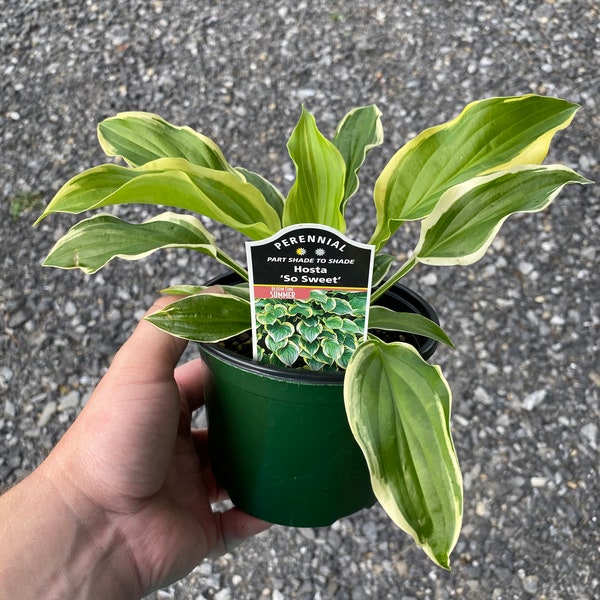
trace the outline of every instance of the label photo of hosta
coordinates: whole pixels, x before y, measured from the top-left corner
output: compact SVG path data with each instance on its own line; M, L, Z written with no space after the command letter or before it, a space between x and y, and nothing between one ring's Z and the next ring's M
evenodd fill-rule
M255 359L272 366L306 368L317 371L329 371L345 369L357 345L366 338L374 247L350 240L331 227L313 224L289 226L268 239L247 243L253 328L253 350Z

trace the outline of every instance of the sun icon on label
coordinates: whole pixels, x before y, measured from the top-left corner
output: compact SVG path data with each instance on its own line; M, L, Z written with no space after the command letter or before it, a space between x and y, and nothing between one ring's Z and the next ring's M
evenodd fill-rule
M297 251L295 251L298 256L302 256L306 255L307 252L305 248L300 247L295 250Z
M317 256L321 256L325 255L325 250L322 248L317 248L315 251L315 255Z

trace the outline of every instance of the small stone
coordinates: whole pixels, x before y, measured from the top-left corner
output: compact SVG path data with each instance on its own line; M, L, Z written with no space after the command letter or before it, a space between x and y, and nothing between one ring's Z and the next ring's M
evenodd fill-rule
M362 584L358 584L357 586L352 589L351 596L351 600L368 600L369 596L368 596L364 587Z
M117 308L113 307L108 311L106 315L106 319L110 322L114 323L118 323L122 320L122 316L120 311Z
M10 382L12 380L13 376L14 375L12 370L8 367L2 367L0 370L0 378L6 383Z
M598 430L598 426L593 423L588 423L583 426L580 430L580 434L584 441L589 444L592 449L596 450L597 446Z
M524 409L528 411L532 411L536 407L543 402L547 394L547 390L542 389L536 391L529 394L522 400L521 405Z
M233 597L230 588L227 587L219 591L213 596L214 600L232 600Z
M283 595L280 591L275 589L274 591L273 589L272 598L274 600L285 600L285 598Z
M376 542L378 537L377 526L373 521L366 521L362 527L363 534L372 542Z
M530 483L532 487L537 488L541 488L545 487L547 483L547 479L545 477L541 477L537 476L539 477L531 477L530 479Z
M522 585L524 590L528 593L532 595L536 595L539 587L539 578L534 575L530 576L525 576L522 581Z
M77 308L75 304L71 301L70 300L65 303L64 311L67 316L72 317L76 315L77 313Z
M15 406L11 401L7 400L5 402L4 410L4 414L10 418L14 418L16 415L16 410Z
M483 517L489 516L489 511L485 503L481 501L478 501L476 505L475 511L478 516Z
M487 391L481 386L477 386L473 394L474 399L480 404L489 405L493 404L493 399Z
M438 278L436 274L434 273L429 273L421 277L421 281L423 285L430 286L434 286L438 283Z
M316 539L316 534L313 528L299 528L298 530L301 535L307 539L312 540Z
M21 457L20 453L15 455L11 456L6 459L6 464L9 468L14 470L15 469L19 468L21 465Z
M534 265L532 263L526 262L521 262L518 267L520 272L525 276L527 276L531 274L534 269Z
M20 327L24 324L29 320L29 316L22 310L17 312L10 317L8 321L8 328L15 329Z
M297 95L300 100L303 100L314 97L316 95L316 91L313 89L309 88L305 88L297 91Z
M594 247L586 247L581 250L581 257L588 261L592 262L595 260L596 256L596 248Z
M204 561L197 567L196 568L196 572L205 577L211 575L213 571L212 565L209 561Z
M78 391L74 390L66 395L60 399L59 404L61 410L67 410L79 407L80 401L80 395Z
M40 428L46 426L49 422L52 417L55 413L57 409L57 403L54 401L49 401L44 407L38 419L37 426Z

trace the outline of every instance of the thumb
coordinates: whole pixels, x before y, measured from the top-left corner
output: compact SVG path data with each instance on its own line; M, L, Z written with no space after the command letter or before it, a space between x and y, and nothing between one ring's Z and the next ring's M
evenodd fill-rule
M131 336L116 354L108 374L112 374L120 379L126 374L138 381L145 375L149 376L152 381L158 382L172 379L174 369L187 345L187 341L173 336L159 329L144 318L139 323ZM148 316L164 308L179 298L175 297L160 297L145 314L144 317Z

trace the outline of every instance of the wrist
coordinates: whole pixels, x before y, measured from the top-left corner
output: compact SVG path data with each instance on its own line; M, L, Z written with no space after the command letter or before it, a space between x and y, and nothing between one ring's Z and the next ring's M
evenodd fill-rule
M7 598L73 598L89 600L102 598L121 599L140 598L141 594L136 571L127 549L117 529L112 527L106 515L65 477L61 477L45 464L0 499L0 600Z

